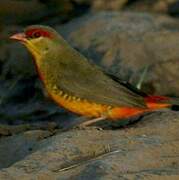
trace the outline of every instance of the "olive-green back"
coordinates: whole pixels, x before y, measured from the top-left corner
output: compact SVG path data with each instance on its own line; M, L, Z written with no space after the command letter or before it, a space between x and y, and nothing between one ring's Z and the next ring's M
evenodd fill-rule
M113 106L124 107L135 107L144 108L146 107L143 96L138 93L137 91L133 91L127 87L126 87L124 83L121 83L114 80L109 76L103 72L100 68L93 64L89 63L87 59L82 55L72 48L64 41L63 44L63 48L59 47L58 53L51 54L45 57L44 57L41 69L44 73L45 77L47 80L48 88L52 88L54 86L59 89L70 95L72 95L80 98L85 99L91 102Z

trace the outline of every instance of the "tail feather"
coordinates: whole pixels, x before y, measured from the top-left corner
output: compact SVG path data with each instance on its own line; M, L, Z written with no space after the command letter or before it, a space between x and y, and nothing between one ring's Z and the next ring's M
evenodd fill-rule
M146 98L145 96L145 101L148 107L148 108L153 109L167 108L171 108L173 110L179 110L179 99L177 98L168 97L164 96L147 96Z

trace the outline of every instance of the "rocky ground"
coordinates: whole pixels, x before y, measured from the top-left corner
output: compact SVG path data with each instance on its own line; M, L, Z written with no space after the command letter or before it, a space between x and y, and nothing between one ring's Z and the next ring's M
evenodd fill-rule
M26 25L34 23L52 25L74 47L94 62L108 71L128 81L135 86L145 70L146 75L140 88L147 93L174 96L179 97L179 87L178 83L179 75L179 34L178 9L179 2L174 0L141 1L117 0L108 1L104 0L91 1L87 0L61 1L45 1L29 0L27 4L24 0L2 1L0 3L0 18L3 22L0 27L0 104L0 180L23 179L42 179L46 180L61 179L162 179L179 179L179 131L179 113L169 110L147 114L137 118L135 123L129 124L129 120L116 123L105 122L96 125L103 128L74 129L63 132L61 127L67 127L75 121L76 117L55 105L47 96L41 84L38 79L32 63L32 58L22 45L12 42L7 38L12 34L23 29ZM37 11L37 17L31 16Z
M8 167L1 170L0 173L0 179L4 180L11 179L75 179L144 179L179 179L179 153L178 138L179 114L171 112L160 112L151 114L143 118L142 121L128 127L114 130L99 130L95 129L83 130L73 130L61 133L57 131L54 135L49 131L36 130L32 131L27 131L23 133L1 139L0 152L1 167Z

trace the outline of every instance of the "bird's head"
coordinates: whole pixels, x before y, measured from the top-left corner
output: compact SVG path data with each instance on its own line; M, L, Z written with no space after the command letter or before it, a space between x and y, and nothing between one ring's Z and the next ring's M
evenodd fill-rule
M50 53L53 54L55 54L58 50L59 52L60 45L64 47L64 43L65 43L62 37L53 29L47 26L37 25L33 25L28 27L23 31L25 32L15 34L10 37L10 39L16 40L19 41L26 46L31 53L35 56L35 59L39 59L41 57L45 56Z

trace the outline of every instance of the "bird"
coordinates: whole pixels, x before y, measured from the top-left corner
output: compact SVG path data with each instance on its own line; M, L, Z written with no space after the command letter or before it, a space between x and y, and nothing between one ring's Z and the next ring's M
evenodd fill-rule
M123 119L131 118L135 116L140 115L146 112L151 112L157 110L176 107L179 105L179 101L173 98L164 96L149 95L136 88L129 83L112 74L110 74L100 67L93 63L71 46L69 44L60 34L51 27L42 25L30 25L21 32L11 36L10 39L18 41L25 45L25 46L34 57L33 60L38 74L42 82L50 97L60 106L74 113L86 118L87 120L84 124L86 126L105 119L113 121L117 121Z

